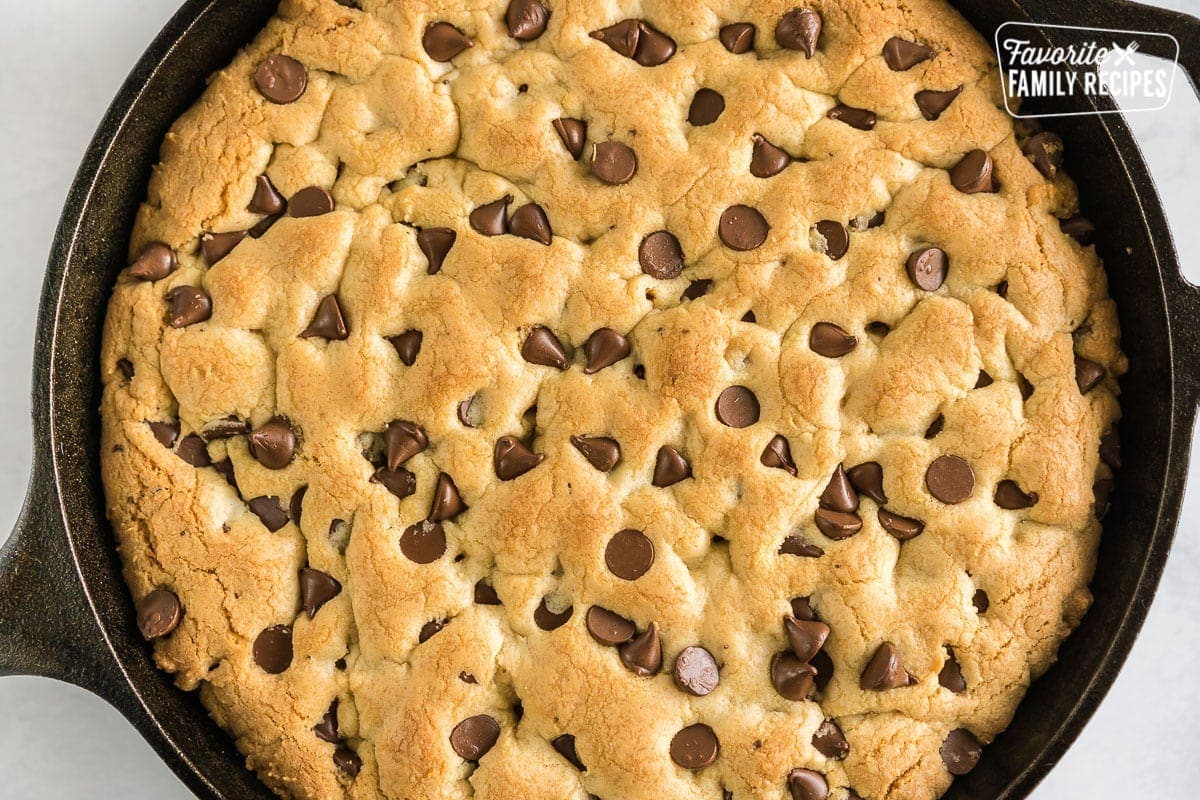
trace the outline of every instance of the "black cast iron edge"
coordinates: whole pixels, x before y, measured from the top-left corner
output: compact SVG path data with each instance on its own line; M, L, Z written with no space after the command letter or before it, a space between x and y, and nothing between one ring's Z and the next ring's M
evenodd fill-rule
M62 291L90 205L105 188L96 182L118 139L135 121L129 115L164 60L197 28L222 25L216 0L188 0L156 38L128 77L94 136L70 192L52 249L40 304L33 383L35 454L30 489L12 535L0 552L0 674L34 674L63 680L90 690L114 705L143 735L175 773L200 797L238 797L209 779L213 773L194 761L173 720L168 729L155 717L134 667L114 640L114 631L131 626L130 620L115 620L99 603L86 578L96 554L83 552L68 525L60 461L70 451L53 413L59 405L55 378L67 347L59 336L78 333L63 329ZM1038 758L1012 779L996 800L1014 800L1027 794L1062 755L1094 711L1122 665L1141 626L1161 574L1177 521L1187 468L1191 433L1200 386L1200 292L1180 277L1161 206L1136 145L1122 118L1109 116L1103 126L1139 199L1138 215L1147 227L1168 314L1172 393L1167 482L1159 499L1156 534L1132 599L1109 644L1105 666L1052 733ZM1029 19L1047 23L1099 26L1172 33L1181 44L1180 60L1195 85L1200 85L1200 53L1188 46L1200 41L1200 22L1182 14L1132 3L1095 0L1056 3L1051 0L1021 0Z

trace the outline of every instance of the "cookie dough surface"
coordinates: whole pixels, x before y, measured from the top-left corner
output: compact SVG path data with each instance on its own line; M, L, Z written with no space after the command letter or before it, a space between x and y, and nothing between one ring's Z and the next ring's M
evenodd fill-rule
M1084 611L1115 449L1116 377L1124 371L1114 308L1068 178L1055 169L1054 139L1040 148L1004 114L989 46L939 0L841 0L814 4L822 29L790 2L547 0L548 24L524 2L510 34L506 2L283 0L278 15L167 134L108 312L102 356L103 477L127 578L159 665L201 698L270 788L293 798L675 799L920 800L937 797L999 731Z

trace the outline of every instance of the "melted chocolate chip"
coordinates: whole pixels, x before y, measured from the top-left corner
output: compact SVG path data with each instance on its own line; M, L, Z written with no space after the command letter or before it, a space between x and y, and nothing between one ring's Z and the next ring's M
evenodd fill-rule
M550 223L544 209L536 203L529 203L515 210L509 221L509 232L513 235L531 240L543 245L551 245L553 235Z
M205 426L199 435L207 442L227 439L250 433L251 427L248 421L240 419L235 415L231 415L212 422Z
M135 261L128 269L128 273L131 277L147 281L154 281L159 280L171 274L177 269L178 263L177 256L174 250L160 242L151 242L145 246Z
M880 507L877 511L877 518L881 527L899 541L904 542L921 534L926 524L919 520L899 515Z
M605 548L605 562L610 572L623 580L632 581L638 579L648 571L655 561L655 549L653 544L643 532L633 529L625 529L620 531L611 538Z
M695 94L689 108L688 121L692 126L706 126L716 122L725 109L725 101L723 96L714 90L707 88L699 88Z
M1064 159L1064 143L1060 136L1051 132L1040 132L1026 139L1022 146L1022 152L1046 179L1053 180L1062 164Z
M545 32L550 15L549 9L538 0L511 0L505 15L505 20L508 32L511 37L521 41L531 41L537 39Z
M167 636L176 629L182 619L183 613L182 606L176 594L169 589L158 587L149 593L137 603L137 625L143 637L148 641Z
M945 91L926 90L918 91L914 96L915 103L925 120L930 121L936 121L945 110L949 107L962 91L964 87L960 86L951 90Z
M882 467L877 461L868 461L851 468L845 473L851 485L857 493L867 496L879 505L886 505L888 500L883 488L883 472Z
M759 134L754 134L752 138L753 144L750 171L753 176L759 178L769 178L783 171L789 164L791 159L787 152L775 145Z
M784 631L793 654L802 661L808 663L824 645L830 633L829 626L819 621L813 620L801 620L789 615L783 618Z
M299 99L303 94L307 86L307 72L303 64L287 55L273 54L259 64L253 76L254 83L260 94L270 102L278 104L289 104Z
M501 198L476 208L470 212L468 219L471 227L479 233L485 236L495 236L504 234L508 232L507 211L508 206L513 200L512 195L506 195Z
M796 8L784 14L777 23L775 30L775 38L781 48L803 52L810 59L814 56L823 25L822 16L811 8Z
M383 438L386 449L386 465L389 470L396 471L410 459L427 448L428 444L428 439L422 427L412 422L404 420L394 420L388 425L383 434Z
M1069 236L1082 246L1088 246L1093 243L1096 232L1096 227L1089 220L1079 215L1060 220L1059 224L1061 232Z
M552 121L552 126L565 148L574 160L579 160L583 153L586 140L587 126L583 120L575 118L559 118Z
M180 424L178 420L172 420L170 421L151 421L147 423L152 433L162 446L169 449L173 447L177 439L180 432Z
M313 619L322 606L341 592L342 586L340 582L328 574L306 566L300 570L299 577L300 586L301 606L309 619Z
M308 327L300 334L301 338L312 338L317 337L332 340L344 340L348 338L348 329L338 300L336 295L328 295L320 302Z
M597 642L606 646L619 646L633 639L636 633L636 629L633 622L620 616L613 612L598 606L591 606L585 615L585 625L588 631Z
M1121 456L1119 434L1115 428L1110 430L1101 437L1099 448L1099 456L1102 462L1107 465L1110 469L1115 470L1119 469L1121 465Z
M722 424L734 428L745 428L758 422L760 415L760 407L756 396L749 388L739 385L734 385L723 390L716 401L715 408L716 417Z
M745 22L727 24L719 30L718 39L728 52L735 54L743 54L753 50L756 36L756 28L754 24Z
M630 181L637 172L638 164L636 155L632 149L623 143L610 140L594 143L589 163L592 174L603 183L610 185L621 185Z
M270 674L278 674L287 670L293 660L292 627L285 625L277 625L266 628L256 637L252 649L253 658L256 664L266 672Z
M838 358L847 354L856 347L858 340L836 324L828 322L819 322L810 330L809 344L811 349L819 355L829 358Z
M446 540L444 531L440 523L427 521L423 521L409 526L402 534L399 542L402 553L410 560L418 564L429 564L440 559L446 550Z
M825 555L823 549L807 542L801 537L796 535L790 535L785 538L778 551L780 555L792 555L800 557L815 558Z
M579 771L586 771L587 769L580 759L576 749L576 741L574 736L570 734L563 734L551 740L550 743L553 748Z
M340 739L338 731L338 719L337 714L338 700L335 698L319 722L313 726L312 730L318 738L324 741L335 744L339 743Z
M639 676L646 677L656 674L661 670L663 658L662 656L661 639L657 625L651 622L645 632L639 634L629 641L619 646L618 651L619 658L626 667Z
M182 328L208 320L211 316L212 310L212 301L207 293L197 287L182 285L171 289L166 295L169 305L167 323L174 328Z
M1075 356L1075 379L1081 394L1087 394L1102 382L1106 374L1102 365L1081 356Z
M456 754L468 761L477 761L490 751L499 738L500 730L498 722L490 715L476 715L459 722L453 729L450 735L450 743Z
M464 33L460 29L445 21L439 21L431 24L426 28L422 38L423 47L431 59L438 62L448 62L469 48L475 43Z
M817 238L818 249L831 259L835 261L842 258L848 252L849 244L849 237L846 227L836 220L821 220L816 223L814 227Z
M911 253L906 262L906 271L912 283L922 290L932 292L940 288L946 279L949 268L949 259L945 252L938 247L926 246Z
M799 473L792 458L788 441L784 436L777 434L769 441L760 458L760 462L766 467L781 469L794 477Z
M711 727L701 723L696 723L680 730L673 738L670 745L670 754L673 761L682 768L690 770L699 770L712 764L716 759L719 752L719 742Z
M571 436L570 442L594 468L602 472L607 472L613 469L620 460L621 452L619 443L614 439L607 437L589 437Z
M842 464L839 463L826 487L819 498L819 503L822 508L840 512L849 513L857 511L859 506L859 498Z
M569 369L570 363L566 352L560 341L549 328L539 325L532 329L522 345L521 354L525 361L533 364L552 367L562 370Z
M288 212L290 216L297 218L306 218L320 216L333 212L335 205L334 200L328 191L318 186L309 186L297 192L288 202Z
M372 474L370 482L380 484L398 498L403 499L413 494L416 487L416 479L414 474L406 469L390 470L385 467L381 467Z
M457 233L454 229L442 227L420 229L416 235L418 247L427 260L427 274L437 274L441 270L446 257L456 241Z
M200 238L200 246L201 254L207 264L211 267L224 258L248 235L248 231L233 231L221 233L203 233Z
M290 520L288 513L282 506L278 497L272 496L261 496L249 500L247 504L250 511L258 517L269 532L275 532L283 528Z
M456 485L451 476L444 472L440 472L436 482L428 518L432 522L440 522L454 518L468 508L462 499Z
M902 663L894 645L889 642L884 642L877 649L862 673L860 680L860 688L866 691L885 691L909 685L910 677L903 667Z
M552 610L547 603L547 598L543 598L533 614L535 623L539 628L545 631L552 631L564 625L573 615L573 606L568 606L563 610L557 612Z
M668 231L662 230L648 234L641 242L638 249L638 260L643 272L657 279L668 280L678 277L684 268L684 257L678 239Z
M211 459L208 453L206 444L201 437L194 433L186 435L176 448L176 455L186 463L194 467L206 467L211 465Z
M814 520L817 527L826 537L836 540L848 538L861 530L862 520L857 514L853 513L837 511L821 507L814 514Z
M814 666L799 659L791 652L780 652L773 657L770 668L770 675L772 684L779 695L791 701L800 701L808 698L814 689L817 670Z
M396 336L389 338L389 342L393 345L401 361L407 366L413 366L420 351L424 334L418 330L410 330Z
M840 121L858 130L869 131L875 127L877 120L876 114L869 110L852 107L842 103L838 104L829 110L826 115L829 119Z
M933 461L927 469L925 477L926 486L931 495L945 504L957 504L967 499L973 491L975 482L973 470L965 460L955 455L942 455Z
M993 163L991 157L986 151L976 149L967 153L949 172L951 183L959 191L967 194L980 193L990 193L996 190L993 174Z
M966 688L966 683L962 673L961 667L956 658L952 649L947 646L947 658L938 676L938 681L941 686L956 694L964 692Z
M792 800L825 800L828 796L828 785L824 776L812 770L805 768L795 768L788 774L788 789Z
M847 757L850 751L850 747L840 727L834 720L825 719L815 732L811 740L814 748L827 758L841 760Z
M744 205L735 205L726 209L721 215L718 228L719 237L724 245L733 250L743 252L757 249L765 243L770 227L763 215L755 208Z
M268 215L280 214L286 210L287 204L284 198L265 174L256 177L255 189L247 209L252 213Z
M585 355L586 362L583 372L590 375L610 366L627 357L631 351L631 345L625 336L610 328L602 327L593 332L584 343L582 348Z
M948 771L953 775L960 776L968 773L975 768L979 761L982 753L982 746L976 737L965 729L960 728L950 732L940 748L940 755Z
M495 590L492 586L482 579L474 584L473 595L473 602L480 605L502 605Z
M990 602L989 597L986 591L982 589L977 589L972 596L972 603L978 614L984 614L990 606Z
M670 486L692 476L690 462L676 449L668 445L663 445L658 449L652 480L652 485L660 488Z
M249 434L248 441L251 454L260 464L269 469L283 469L291 463L297 447L297 439L295 433L287 420L277 416Z
M931 48L923 44L902 39L898 37L892 37L884 45L882 55L889 69L893 71L906 71L920 63L934 57L935 53Z
M532 452L518 439L513 436L502 436L495 445L493 461L495 473L500 480L505 481L512 480L528 472L541 463L545 458L545 454Z

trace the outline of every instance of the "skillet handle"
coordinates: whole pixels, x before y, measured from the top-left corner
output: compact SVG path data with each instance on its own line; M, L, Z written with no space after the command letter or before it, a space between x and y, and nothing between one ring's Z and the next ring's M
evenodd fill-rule
M36 675L71 682L114 702L122 695L126 683L103 636L77 573L62 520L55 482L43 456L37 456L25 502L11 536L0 551L0 675Z

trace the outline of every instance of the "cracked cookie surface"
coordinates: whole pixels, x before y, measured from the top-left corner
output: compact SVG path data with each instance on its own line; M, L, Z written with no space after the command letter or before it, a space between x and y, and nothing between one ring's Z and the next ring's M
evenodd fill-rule
M1085 611L1105 500L1118 464L1116 379L1125 369L1113 306L1054 133L1013 129L988 44L938 0L819 2L471 2L284 0L277 15L167 134L109 307L101 359L104 486L129 585L158 664L201 699L271 789L296 798L928 800L970 769Z

